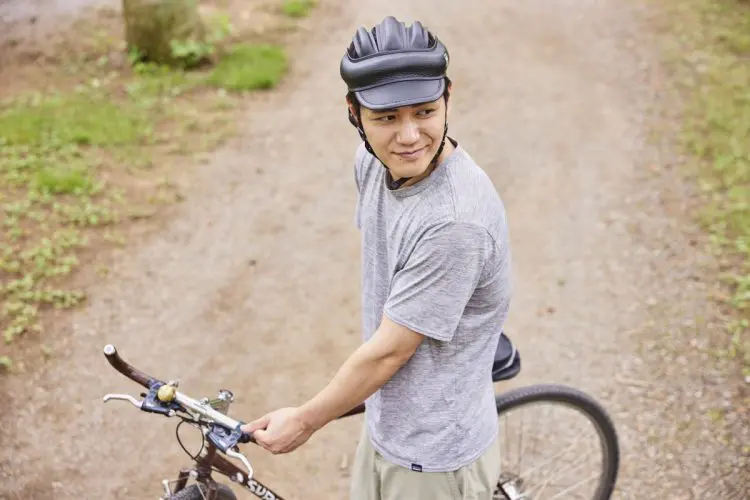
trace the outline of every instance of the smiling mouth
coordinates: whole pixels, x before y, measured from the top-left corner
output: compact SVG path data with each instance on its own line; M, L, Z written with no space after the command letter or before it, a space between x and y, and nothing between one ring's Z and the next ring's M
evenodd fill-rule
M398 156L404 159L413 159L417 158L425 151L427 147L426 146L421 148L414 150L406 152L400 152L396 153Z

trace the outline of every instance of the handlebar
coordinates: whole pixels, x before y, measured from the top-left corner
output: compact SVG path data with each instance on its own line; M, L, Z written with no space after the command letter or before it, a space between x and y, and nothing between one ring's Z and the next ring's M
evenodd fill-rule
M114 345L109 344L104 347L104 354L108 361L116 370L137 383L148 389L149 389L152 383L158 380L143 373L133 367L122 359L119 355Z
M193 412L194 419L196 414L206 419L210 429L207 436L213 445L229 456L241 460L252 478L253 470L245 456L233 450L238 443L255 442L251 434L243 432L240 427L245 423L234 419L203 402L194 399L176 390L178 383L173 381L166 383L154 377L148 375L138 370L121 358L114 345L109 344L104 347L104 354L111 366L119 372L145 388L149 391L142 402L137 400L133 396L118 394L107 394L104 398L104 402L114 399L126 400L143 411L161 414L169 417L174 416L180 411ZM228 390L224 392L231 398L231 394Z

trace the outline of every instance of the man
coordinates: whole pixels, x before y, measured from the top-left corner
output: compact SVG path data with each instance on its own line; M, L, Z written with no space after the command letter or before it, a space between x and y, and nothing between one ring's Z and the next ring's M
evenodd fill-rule
M360 27L341 62L341 74L348 87L349 118L363 140L355 155L355 179L358 191L356 220L363 237L363 343L345 362L328 386L301 407L279 409L245 426L261 446L274 453L288 453L307 441L313 433L366 399L365 423L353 466L351 500L442 499L490 499L500 472L497 419L491 376L493 358L510 302L510 256L504 207L489 178L455 140L446 136L451 81L445 76L450 56L441 42L418 22L408 26L389 16L370 31Z

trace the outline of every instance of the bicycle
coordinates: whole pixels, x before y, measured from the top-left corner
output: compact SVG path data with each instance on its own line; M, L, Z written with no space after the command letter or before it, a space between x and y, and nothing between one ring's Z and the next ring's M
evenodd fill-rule
M115 346L110 344L104 347L104 355L116 370L147 389L141 401L128 394L106 394L103 401L126 400L143 411L183 419L177 427L177 438L181 446L194 462L194 466L181 469L176 480L162 480L164 495L159 500L237 500L232 488L213 479L212 472L218 472L257 497L266 500L283 500L282 496L254 477L254 469L245 456L239 452L239 443L255 443L252 436L241 431L242 422L228 416L229 405L235 400L232 391L221 389L216 398L196 400L177 390L179 383L175 381L163 382L136 369L120 357ZM497 416L507 417L515 411L547 403L559 404L584 416L594 427L600 439L602 464L595 476L596 486L593 495L571 496L572 489L583 483L579 481L570 486L560 485L553 481L554 477L545 474L540 486L531 481L537 469L524 470L521 466L524 458L534 454L519 443L519 462L511 466L503 453L503 470L493 496L494 500L530 500L540 498L580 498L584 500L608 500L614 491L619 467L619 446L616 430L608 414L598 402L588 395L576 389L561 385L543 385L539 384L510 390L496 395ZM513 379L521 370L521 359L517 350L503 332L497 349L492 371L492 379L494 383ZM194 455L188 453L179 436L179 426L187 422L201 429L203 439L200 451ZM565 420L555 419L555 438L564 435L569 429ZM560 486L564 491L552 497L539 497L550 486ZM338 418L341 419L365 412L363 403ZM243 463L245 471L223 457L220 452ZM554 456L548 463L557 462L570 448ZM506 443L517 434L509 434L506 418ZM573 451L578 462L581 449L577 447ZM544 450L550 445L547 439L542 438ZM195 484L187 484L191 478Z

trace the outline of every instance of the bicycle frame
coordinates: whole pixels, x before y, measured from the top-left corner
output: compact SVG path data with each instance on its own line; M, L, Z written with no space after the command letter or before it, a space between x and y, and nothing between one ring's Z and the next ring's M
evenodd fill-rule
M175 494L186 487L188 479L193 476L196 481L206 486L206 500L215 500L217 483L211 476L214 468L237 484L241 486L254 495L264 500L284 500L281 496L253 477L249 477L238 467L217 453L216 447L209 443L204 455L196 459L196 466L192 468L184 468L180 470L174 489L168 489L165 483L166 494Z

